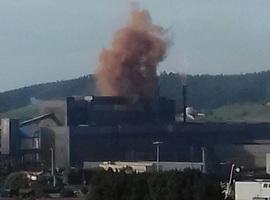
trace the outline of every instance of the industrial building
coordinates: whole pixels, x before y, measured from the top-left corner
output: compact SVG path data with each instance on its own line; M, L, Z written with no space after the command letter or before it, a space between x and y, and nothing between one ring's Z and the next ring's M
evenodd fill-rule
M140 102L132 103L124 97L108 97L86 96L84 97L69 97L64 101L46 101L41 107L41 116L25 122L11 119L3 119L1 125L1 159L9 159L13 162L28 163L40 163L44 166L50 166L52 150L55 158L56 168L82 167L85 162L120 161L132 162L143 161L156 161L156 149L152 141L162 141L160 148L160 161L175 162L202 162L202 148L205 148L206 171L221 173L223 168L229 168L233 163L248 170L265 171L266 163L265 159L266 153L270 152L270 124L266 123L180 123L175 122L175 101L160 96L152 102Z
M2 158L8 157L12 163L19 162L42 162L49 165L51 154L50 149L54 149L55 159L56 165L60 167L68 167L71 163L75 166L82 165L83 161L96 160L113 159L113 155L106 156L102 157L102 153L94 153L101 150L99 149L91 151L91 154L87 154L88 150L85 148L90 145L91 149L95 148L96 144L92 146L90 143L83 148L84 144L77 144L82 141L88 135L82 136L82 140L79 138L81 133L87 132L89 135L102 133L106 130L112 133L123 125L129 125L142 127L146 124L166 124L174 120L175 114L175 102L164 97L160 97L150 103L143 101L134 103L130 103L128 99L123 97L109 97L88 96L84 97L69 97L64 101L48 101L43 103L41 107L41 115L33 119L24 122L20 122L16 119L2 119L1 128L2 126L1 151ZM75 156L79 150L81 155ZM107 146L104 144L104 151ZM76 145L81 147L77 149Z

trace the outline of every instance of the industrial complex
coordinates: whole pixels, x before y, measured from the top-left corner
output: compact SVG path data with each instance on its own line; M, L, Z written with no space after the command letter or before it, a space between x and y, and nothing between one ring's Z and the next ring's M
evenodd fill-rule
M137 199L151 200L160 199L208 199L263 200L270 200L270 123L260 122L220 122L194 119L199 116L204 117L206 114L188 106L187 64L186 57L195 58L191 65L198 66L207 66L208 70L202 67L199 71L191 70L200 74L191 81L191 97L193 106L212 109L232 103L269 101L269 72L262 76L261 73L249 74L240 82L234 74L227 80L223 74L212 77L205 73L213 73L209 69L218 66L215 72L225 66L229 67L227 71L234 66L246 66L246 62L240 63L241 56L253 55L251 51L245 51L245 40L242 40L242 32L231 32L225 40L225 48L220 45L207 49L208 43L219 43L222 37L220 33L227 29L231 31L233 26L229 26L233 18L223 10L222 15L216 16L217 11L211 12L213 19L194 17L188 9L182 8L189 16L180 19L173 17L172 25L179 22L182 26L176 35L185 36L184 40L171 41L175 34L170 32L171 26L166 28L153 23L148 11L139 7L136 2L130 2L130 16L126 24L115 30L106 22L105 36L97 37L84 31L96 29L95 22L105 14L113 14L92 1L90 7L98 10L97 16L91 14L91 20L87 20L86 9L82 12L78 9L69 12L58 21L51 27L48 20L38 20L33 24L28 22L32 17L27 16L22 23L7 23L12 24L4 33L4 41L14 49L9 56L12 65L30 60L34 68L41 62L40 69L55 65L61 70L50 69L50 75L56 74L49 79L43 69L38 77L31 71L29 78L36 77L28 83L47 81L63 72L74 73L79 65L83 65L87 62L98 65L95 73L82 80L71 81L67 84L47 84L41 87L28 88L22 92L3 93L1 100L1 111L4 112L30 103L39 108L39 114L32 119L0 118L0 197L13 197L34 199L44 197L83 197L83 199L100 199L104 200ZM187 41L183 46L175 48L172 60L164 64L173 65L171 69L178 74L162 72L157 68L167 57L171 46L187 40L189 34L195 46L191 49ZM49 34L45 41L50 43L37 54L33 53L17 57L23 50L18 51L13 47L26 46L27 51L40 46L38 41ZM102 48L97 61L85 57L89 43L96 50ZM211 61L208 65L202 51L207 51L207 56L216 57L224 52L224 59ZM62 47L71 49L55 55L46 54L55 47L60 52ZM109 47L102 47L107 42L106 38L111 31L115 32ZM16 35L10 34L10 29L19 30L19 35L23 35L23 41L14 46L21 39ZM84 27L74 18L79 14L88 25ZM61 36L67 32L67 37L61 37L61 41L55 46L55 36ZM159 19L163 21L162 8L155 11ZM17 74L26 70L12 70L12 77L19 78ZM63 68L69 61L74 69L67 70ZM206 28L212 26L210 37L204 33ZM226 6L237 14L246 10L241 7L241 12L235 12L235 6ZM113 15L116 22L122 24L124 19ZM247 44L255 33L252 25L252 34L248 34ZM102 39L101 47L96 42L91 43L93 39ZM233 45L231 37L236 37L240 42ZM62 62L58 55L72 58ZM204 41L200 42L199 34L203 30ZM38 13L28 2L27 8ZM160 85L163 91L167 96L160 96ZM237 20L237 27L242 28L241 21ZM17 10L18 5L12 5L12 11ZM69 22L75 22L77 32ZM261 50L254 54L256 61L260 59L257 55ZM215 19L226 16L220 23ZM187 56L179 55L186 49ZM195 28L189 24L195 19ZM256 63L247 66L249 71ZM263 16L259 16L261 28ZM188 4L191 10L196 10L192 5ZM243 111L244 120L249 120ZM53 4L46 7L56 9ZM47 31L42 31L44 27L50 27ZM225 54L232 50L234 55ZM38 100L30 95L45 99ZM15 38L15 44L8 41ZM81 44L84 51L78 51ZM42 61L35 57L40 54ZM215 102L212 98L217 98L220 102ZM25 25L27 32L21 30ZM266 60L261 59L260 66ZM79 93L83 96L71 96ZM218 6L211 6L211 11ZM62 24L69 24L68 29ZM71 40L74 33L76 40ZM268 109L266 118L270 117ZM239 51L237 45L242 45ZM178 91L183 93L181 98ZM67 44L66 39L72 42ZM175 4L170 4L169 9ZM77 37L83 37L82 41ZM83 58L82 62L77 61Z
M17 119L1 119L1 159L11 165L26 164L33 164L37 166L50 167L53 153L56 168L67 169L73 167L82 168L85 163L94 163L108 161L137 162L144 161L152 162L156 161L156 147L152 142L161 140L159 156L160 162L189 163L203 163L205 173L226 173L232 164L239 166L245 170L260 174L265 172L266 164L266 153L270 152L270 124L266 123L217 123L175 122L175 101L162 97L158 97L150 103L138 102L134 104L124 97L94 96L84 96L82 97L69 97L65 100L43 102L40 110L41 115L33 119L21 122Z

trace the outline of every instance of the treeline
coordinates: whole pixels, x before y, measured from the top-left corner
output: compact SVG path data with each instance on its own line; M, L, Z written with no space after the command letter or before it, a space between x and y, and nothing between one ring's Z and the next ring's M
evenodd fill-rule
M270 71L265 71L265 72L245 74L241 75L201 75L189 76L187 77L188 89L188 104L199 109L211 109L230 104L239 103L261 103L270 100ZM30 102L30 98L33 97L40 99L49 99L62 98L73 95L87 95L98 94L95 83L95 78L93 74L76 79L36 85L19 89L6 92L0 93L0 113L12 109L28 105ZM181 107L182 97L182 88L181 79L178 74L163 72L160 76L160 92L161 94L177 100L178 107Z
M238 75L201 75L189 76L187 77L188 91L187 96L188 100L188 104L195 107L199 109L211 109L220 107L226 105L240 103L264 103L270 100L270 71L264 71L266 72L253 73ZM162 73L160 77L160 86L161 94L165 95L169 97L177 100L178 104L182 102L182 90L181 79L179 75L171 73Z
M117 173L100 171L101 172L94 172L88 179L88 191L86 195L86 200L219 200L223 199L222 191L220 187L219 182L206 175L201 174L199 171L189 170L185 170L184 172L174 171L155 173L131 174L127 174L124 172Z
M224 199L221 186L218 178L203 174L200 171L196 170L187 169L182 172L180 171L174 171L158 172L135 174L128 168L120 172L106 171L101 169L87 170L73 170L69 175L69 183L72 185L80 185L81 192L79 196L86 200L219 200ZM61 178L57 178L57 183L55 188L52 184L53 182L52 177L44 176L40 176L37 181L30 181L25 171L21 171L19 172L14 172L8 175L2 184L8 193L4 196L9 196L16 197L16 199L34 199L44 197L48 197L48 193L58 193L62 197L76 197L76 194L73 189L62 184Z
M64 81L60 81L49 83L40 84L9 91L0 93L0 113L13 109L19 108L30 104L31 97L35 97L35 98L44 100L55 99L62 99L68 96L77 95L87 95L96 93L95 80L94 75L90 75L82 77L76 79Z

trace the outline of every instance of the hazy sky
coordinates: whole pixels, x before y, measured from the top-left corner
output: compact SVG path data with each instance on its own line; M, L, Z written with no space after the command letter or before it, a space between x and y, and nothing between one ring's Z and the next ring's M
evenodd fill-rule
M131 1L125 0L0 0L0 65L1 69L0 80L0 91L21 87L37 83L68 79L95 72L98 60L98 55L102 48L109 46L113 33L126 22ZM215 74L224 73L241 73L268 70L270 66L270 0L144 0L140 0L140 7L148 9L154 22L169 29L169 35L174 43L170 49L166 60L160 64L160 70L187 72L192 74L203 73Z

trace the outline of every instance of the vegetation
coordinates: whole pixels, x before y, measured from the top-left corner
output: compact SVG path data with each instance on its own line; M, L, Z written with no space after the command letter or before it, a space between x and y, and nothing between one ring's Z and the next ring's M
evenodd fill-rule
M40 176L39 176L37 180L30 180L30 175L28 172L24 171L16 171L11 173L5 178L4 183L2 186L4 190L5 191L6 191L5 195L8 196L15 197L18 199L26 199L24 198L35 199L41 197L47 197L49 193L58 193L63 197L73 197L75 196L73 192L65 189L60 178L57 177L57 182L56 187L53 187L52 182L53 182L53 178L49 175L44 174Z
M0 94L0 113L6 112L10 110L23 107L29 105L31 97L34 97L38 99L48 100L49 99L60 99L68 96L75 95L84 95L95 94L95 81L94 76L90 75L86 76L80 78L66 81L59 81L55 82L36 85L22 88L1 93Z
M86 200L216 200L223 199L222 191L219 182L215 179L207 175L201 174L201 172L194 170L185 170L184 172L176 171L171 171L156 173L128 174L123 171L119 173L107 172L102 170L98 171L92 171L84 172L83 176L77 172L77 175L73 174L70 178L74 181L76 181L76 177L84 177L88 184L88 188L86 191Z
M18 195L20 189L25 189L29 187L30 182L27 176L27 173L25 172L14 172L10 174L6 177L5 184L4 186L12 191L12 194Z
M188 104L198 109L212 109L220 107L226 105L234 104L251 103L262 103L268 101L270 98L270 91L269 93L270 85L270 70L265 72L236 75L203 75L189 76L187 77L188 89L187 100L188 98ZM182 102L182 95L181 97L182 90L179 75L171 73L162 73L160 76L160 86L161 94L165 95L169 97L177 100L178 104Z
M214 109L223 106L233 104L237 105L238 104L256 103L261 104L270 100L270 71L265 71L265 72L236 75L201 75L189 76L187 77L188 83L188 105L200 109ZM0 93L0 113L3 113L13 109L24 107L30 104L31 97L47 100L48 99L59 99L74 95L94 95L98 94L95 83L95 77L92 75L88 75L77 79L37 85ZM178 74L164 72L160 74L160 94L177 100L178 109L180 109L182 100L182 90L181 79Z
M99 169L85 171L79 170L72 171L69 177L69 180L72 185L81 185L82 187L79 196L86 200L219 200L224 199L218 178L203 174L200 171L188 169L182 172L178 171L170 171L155 173L143 173L139 174L133 173L126 173L124 170L120 172L115 173L111 171L105 171L100 169ZM49 193L60 193L61 197L75 197L74 187L64 188L62 184L58 181L57 187L53 189L51 181L47 176L40 176L37 181L32 182L27 177L27 172L14 172L8 175L4 183L4 188L9 190L11 196L26 199L24 198L33 199L43 197L47 197ZM48 180L50 180L50 184L48 185Z
M20 108L14 109L4 113L0 113L0 118L7 118L18 119L25 120L30 119L37 116L39 113L38 106L34 105L29 105Z
M243 104L236 104L224 106L221 107L210 111L205 111L206 113L206 118L204 118L204 120L209 121L224 121L245 122L270 122L270 106L268 106L264 104L256 104L247 103Z

